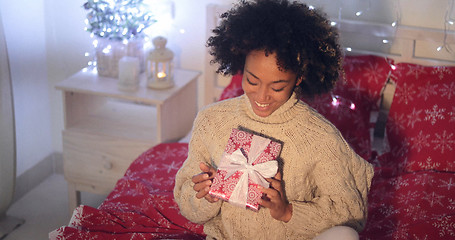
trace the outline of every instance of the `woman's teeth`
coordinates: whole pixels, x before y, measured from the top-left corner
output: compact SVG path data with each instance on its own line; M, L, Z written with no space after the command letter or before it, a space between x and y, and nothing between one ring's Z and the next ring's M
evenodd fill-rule
M256 102L257 106L262 107L266 107L270 104L261 104L255 101L255 104Z

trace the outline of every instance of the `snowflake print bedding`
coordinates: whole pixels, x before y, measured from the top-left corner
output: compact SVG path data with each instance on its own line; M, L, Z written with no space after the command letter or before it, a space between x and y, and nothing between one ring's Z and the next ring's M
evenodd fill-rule
M381 57L370 56L347 56L344 62L344 77L330 94L305 101L322 114L337 127L356 152L375 166L375 173L368 198L368 214L366 226L360 234L360 240L455 239L455 67L433 67L404 63L395 64L392 60ZM188 143L162 143L146 151L134 161L104 202L97 208L81 206L76 209L70 223L51 232L49 239L205 239L202 226L192 223L180 215L172 194L175 174L187 157ZM374 126L370 122L370 114L379 109L377 104L381 98L381 91L390 76L397 85L385 128L388 150L378 156L372 147L370 132ZM241 95L241 75L236 75L222 94L223 99Z

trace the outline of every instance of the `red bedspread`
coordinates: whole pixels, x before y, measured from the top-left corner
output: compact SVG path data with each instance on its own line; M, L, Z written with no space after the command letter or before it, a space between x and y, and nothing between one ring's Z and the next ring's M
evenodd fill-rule
M114 189L98 209L86 206L81 206L77 208L68 226L62 227L50 233L51 239L200 239L204 239L202 226L191 223L179 214L178 206L173 199L174 176L186 157L188 148L186 143L165 143L152 148L144 153L133 162L123 178L119 180ZM369 210L366 228L360 235L362 239L379 239L383 240L410 239L455 239L455 175L450 172L422 171L409 173L396 171L395 169L377 167L369 197Z
M124 177L119 180L114 189L98 209L87 206L81 206L76 209L68 226L62 227L50 233L50 239L116 239L120 240L125 239L204 239L202 227L190 222L180 215L177 205L173 199L174 176L187 156L188 143L168 143L158 145L145 152L134 161L128 169Z

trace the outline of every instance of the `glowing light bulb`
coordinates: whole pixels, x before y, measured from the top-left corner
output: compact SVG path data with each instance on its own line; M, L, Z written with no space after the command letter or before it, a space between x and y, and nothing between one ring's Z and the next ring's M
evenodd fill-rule
M314 10L316 8L312 5L311 4L308 8L311 10Z
M389 40L385 39L384 39L381 41L385 44L389 43Z
M359 11L354 14L358 17L362 15L364 13L361 11Z
M351 110L355 110L356 107L354 103L351 103L350 108Z
M454 25L454 21L453 20L449 20L448 22L450 25Z
M395 65L391 65L391 69L394 70L398 69L397 68Z
M339 101L336 97L332 97L332 101L331 104L336 107L337 106L339 105Z
M336 26L337 24L337 22L333 21L331 21L331 26Z
M440 51L443 49L443 46L439 46L436 50L439 52Z
M87 57L91 55L87 52L85 52L84 56L85 54L85 57Z
M347 47L346 50L350 52L352 51L352 48L351 47Z
M391 27L396 27L397 26L397 22L395 21L394 22L393 21L391 25L393 26Z

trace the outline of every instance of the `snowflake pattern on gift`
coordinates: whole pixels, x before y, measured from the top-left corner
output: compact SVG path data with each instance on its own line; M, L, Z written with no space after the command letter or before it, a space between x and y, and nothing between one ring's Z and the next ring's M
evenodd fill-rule
M254 183L250 181L249 180L249 185L251 186L249 189L247 197L247 206L254 210L258 210L259 206L259 201L261 198L263 194L259 189L258 186L259 185Z

